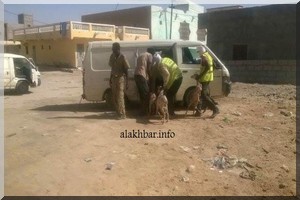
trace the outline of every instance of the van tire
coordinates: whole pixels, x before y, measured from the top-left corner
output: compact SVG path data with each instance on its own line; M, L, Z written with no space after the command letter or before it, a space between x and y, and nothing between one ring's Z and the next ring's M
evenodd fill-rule
M38 78L38 85L36 86L40 86L41 84L41 80L42 79Z
M104 97L105 103L108 108L112 108L113 106L112 92L111 89L107 89L104 94Z
M19 81L16 86L16 92L19 94L23 94L28 93L29 89L29 85L28 82L24 81Z
M191 86L193 87L188 88L185 92L183 99L183 103L184 107L187 107L189 103L189 98L190 94L195 87L196 86Z

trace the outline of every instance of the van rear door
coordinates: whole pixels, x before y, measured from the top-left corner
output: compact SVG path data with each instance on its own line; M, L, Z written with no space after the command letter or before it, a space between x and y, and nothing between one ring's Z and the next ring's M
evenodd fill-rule
M11 61L11 58L5 57L4 58L4 89L12 89L12 81L14 77L13 73L15 73L12 70L13 66L10 65L13 64L9 61Z

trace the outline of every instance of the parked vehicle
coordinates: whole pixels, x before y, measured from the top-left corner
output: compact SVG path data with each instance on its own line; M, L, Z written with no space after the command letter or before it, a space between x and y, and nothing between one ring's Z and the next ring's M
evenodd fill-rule
M230 92L231 84L229 71L225 66L209 48L200 41L158 41L150 40L148 41L120 41L121 51L126 57L131 67L128 72L129 80L129 88L125 91L126 99L130 101L138 101L139 99L138 91L134 79L134 71L136 64L137 57L142 53L150 49L162 52L162 55L168 56L176 62L182 71L183 75L183 81L181 86L177 93L176 98L177 101L181 101L186 104L188 95L195 86L197 82L190 77L196 73L200 74L200 60L199 55L196 50L197 46L204 46L212 56L216 64L214 71L214 80L210 85L210 92L212 96L227 96ZM90 42L86 51L83 63L83 97L89 101L100 101L105 100L109 103L111 103L111 91L109 83L111 68L108 64L110 56L112 52L112 45L113 41L99 41L95 42Z
M40 72L39 72L37 67L31 61L25 57L20 55L4 53L3 55L4 71L4 89L7 90L15 90L17 93L22 94L26 93L29 91L29 87L33 87L40 86L41 84L41 77Z

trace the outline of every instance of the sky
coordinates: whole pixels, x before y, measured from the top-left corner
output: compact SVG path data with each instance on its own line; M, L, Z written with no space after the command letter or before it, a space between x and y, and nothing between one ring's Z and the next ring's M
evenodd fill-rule
M55 4L49 3L56 1L43 1L43 4L34 0L30 0L26 1L22 0L11 0L6 2L3 0L4 4L4 23L17 24L18 22L18 14L26 14L33 15L34 25L42 25L61 22L66 21L81 21L81 16L84 15L97 13L130 8L143 6L153 4L150 2L162 2L165 4L154 4L163 7L171 6L171 2L180 2L180 0L164 0L142 1L147 4L137 4L132 0L127 2L134 2L132 3L126 3L126 1L122 1L122 3L110 4L106 1L107 3L99 3L99 1L94 2L90 0L77 0L73 0L78 4L69 4L67 0L63 1L68 4ZM256 4L250 4L245 1L241 1L231 0L225 2L229 4L221 4L222 1L218 0L213 1L211 0L209 2L214 4L202 4L196 0L196 2L202 6L206 9L211 8L227 6L238 5L245 7L261 6L271 4L268 0L264 1L250 1ZM281 0L271 0L274 2L279 1L276 3L285 3ZM84 4L85 2L94 4ZM141 1L134 1L140 3ZM112 0L109 2L115 2Z

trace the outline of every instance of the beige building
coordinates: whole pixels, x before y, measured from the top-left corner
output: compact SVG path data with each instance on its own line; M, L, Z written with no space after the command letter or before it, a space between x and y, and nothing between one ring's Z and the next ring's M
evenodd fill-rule
M37 65L47 65L61 67L81 67L85 50L89 41L99 41L130 40L149 40L149 29L124 26L120 27L116 27L115 25L90 23L86 23L70 21L50 25L26 28L18 29L13 31L13 37L15 41L20 41L22 45L20 51L22 55L33 58Z

